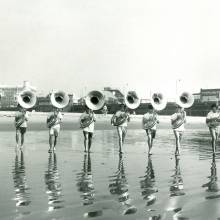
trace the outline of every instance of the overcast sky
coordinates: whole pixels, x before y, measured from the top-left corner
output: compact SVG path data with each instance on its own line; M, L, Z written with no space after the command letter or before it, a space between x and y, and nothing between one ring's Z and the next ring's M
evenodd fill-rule
M140 92L142 96L149 96L149 91L157 89L165 92L169 97L174 96L176 88L176 80L182 79L180 84L185 89L195 93L201 88L209 88L220 87L220 30L219 26L220 20L220 1L202 0L113 0L5 0L0 0L0 84L20 84L24 80L28 80L40 90L47 92L54 88L62 89L68 92L73 92L79 95L84 91L92 89L99 89L105 86L134 89Z

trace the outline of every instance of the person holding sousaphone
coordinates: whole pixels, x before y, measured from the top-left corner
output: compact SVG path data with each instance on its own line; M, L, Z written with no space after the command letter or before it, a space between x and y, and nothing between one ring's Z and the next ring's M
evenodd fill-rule
M80 120L80 126L83 131L84 139L84 152L90 152L94 130L96 119L95 113L92 111L102 109L105 103L105 98L104 94L100 91L96 90L92 90L94 91L89 92L85 98L84 97L85 105L85 112L81 115Z
M130 120L130 115L128 111L128 109L125 104L121 104L120 106L120 110L117 111L113 116L111 120L111 123L112 125L117 127L117 129L119 140L119 153L123 153L122 149L125 139L127 131L127 127L128 123Z
M37 99L36 93L26 86L25 85L21 92L18 93L16 97L17 98L18 106L18 111L15 115L15 122L14 120L16 131L16 150L17 150L19 143L19 138L20 140L21 138L20 145L20 149L22 149L25 141L25 134L28 126L27 123L29 115L27 109L30 109L34 107L36 103Z
M209 128L210 133L212 140L212 146L213 154L215 154L216 150L216 143L218 139L219 134L220 122L220 111L219 113L217 104L212 104L211 106L211 110L207 115L206 119L206 123Z
M165 95L161 92L157 92L159 91L152 93L150 100L150 104L148 106L148 110L146 114L144 114L142 122L143 129L145 130L148 138L148 145L149 149L148 154L150 155L153 153L151 152L153 145L153 141L155 138L156 134L157 124L159 123L157 111L161 111L162 110L166 107L167 103L167 100Z
M15 122L14 120L16 131L16 146L18 149L19 143L19 138L20 140L20 149L22 149L24 144L25 139L25 135L27 128L27 123L29 115L28 116L28 111L20 105L18 103L18 111L15 115Z
M61 91L52 91L52 93L50 95L50 101L53 107L53 111L52 113L48 115L46 122L47 126L49 129L49 148L48 153L51 153L56 150L57 140L58 137L60 132L60 129L63 117L61 110L62 109L68 105L69 101L69 97L65 92Z
M149 104L147 113L143 115L142 125L144 130L145 130L147 135L148 141L148 148L149 146L148 153L150 155L152 155L152 150L151 152L153 145L153 140L155 139L156 135L157 124L159 123L158 116L155 110L154 109L152 104Z
M186 111L183 109L188 108L189 108L193 105L194 101L194 97L191 93L187 92L184 91L177 96L176 103L176 112L172 115L171 116L171 123L175 138L176 142L176 146L175 155L178 156L180 155L179 149L180 151L180 145L184 131L185 131L185 126L184 126L186 122Z
M176 145L175 155L178 156L180 155L179 148L180 150L180 145L185 128L184 125L186 122L186 113L184 109L184 108L177 104L176 105L176 114L175 112L172 116L171 114L171 123L174 134L175 135Z
M51 152L56 150L57 139L59 135L60 131L60 129L62 121L63 116L58 108L54 108L54 109L53 113L48 116L47 119L47 126L49 129L49 148L48 153L52 153Z
M84 152L90 152L94 130L96 119L95 113L94 113L92 109L90 109L86 104L85 106L85 112L81 115L80 120L80 127L83 131L84 139Z

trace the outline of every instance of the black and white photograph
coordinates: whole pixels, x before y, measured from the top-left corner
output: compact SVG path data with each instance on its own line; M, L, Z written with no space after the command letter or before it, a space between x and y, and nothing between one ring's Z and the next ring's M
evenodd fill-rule
M220 169L220 48L220 1L215 0L53 0L0 0L0 220L171 220L220 220L220 193L218 173Z

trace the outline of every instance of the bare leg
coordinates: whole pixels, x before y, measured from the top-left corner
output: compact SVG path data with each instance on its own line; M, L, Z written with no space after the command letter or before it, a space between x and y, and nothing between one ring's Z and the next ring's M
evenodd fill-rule
M88 152L90 152L90 150L92 143L92 138L93 134L91 133L89 133L88 136Z
M212 140L212 148L213 154L215 154L216 148L216 143L217 137L216 133L214 129L210 128L210 132Z
M215 145L215 149L216 151L216 146L218 139L219 133L217 132L215 132L216 136Z
M83 131L84 137L84 152L87 152L87 148L88 136L88 132Z
M123 139L122 132L122 128L121 127L117 127L117 130L119 138L119 152L122 153Z
M16 144L17 148L19 144L19 131L20 130L16 129Z
M148 145L148 154L150 154L152 146L152 139L151 134L147 133Z
M149 134L148 138L148 142L149 150L148 154L151 155L151 152L153 143L153 139L151 134Z
M153 142L154 138L152 136L151 141L151 150L153 146Z
M48 152L50 153L52 151L53 145L53 135L49 135L49 148Z
M126 128L123 128L122 133L122 144L124 144L127 131Z
M24 143L24 133L22 133L21 136L21 149L23 147Z
M54 141L53 150L57 150L56 149L55 147L56 147L58 135L55 135L54 137Z
M146 130L148 141L148 154L151 155L152 153L151 152L153 145L153 138L154 140L153 135L150 130Z
M180 140L181 138L179 132L174 130L174 133L176 141L176 146L175 155L179 155L180 153L179 152L180 144Z

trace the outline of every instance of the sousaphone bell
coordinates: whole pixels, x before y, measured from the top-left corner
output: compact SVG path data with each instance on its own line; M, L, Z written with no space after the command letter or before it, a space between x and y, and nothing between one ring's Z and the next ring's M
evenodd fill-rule
M69 104L69 97L65 92L61 91L53 91L50 96L50 100L52 105L57 108L60 109L64 108L65 107Z
M105 97L102 92L95 90L90 92L89 92L85 98L85 103L88 108L92 110L97 110L102 109L105 103ZM94 121L94 117L93 112L89 112L91 113L85 115L84 117L80 119L80 126L82 129L87 127Z
M98 91L99 90L96 90L89 92L87 96L85 98L85 103L88 108L92 110L98 110L102 108L103 108L103 107L105 103L105 97L102 92Z
M176 104L181 107L184 108L189 108L193 105L194 101L194 97L191 93L187 92L184 91L177 96L176 100ZM180 113L175 115L174 113L171 123L173 129L177 129L178 128L182 125L184 124L186 115L184 110Z
M167 100L165 96L161 93L160 93L156 92L158 93L153 93L151 97L150 101L152 105L155 110L159 111L163 110L166 106L167 104Z
M135 109L139 107L141 101L136 92L134 91L128 91L125 96L124 102L125 100L125 105L130 109Z
M189 108L193 105L194 101L194 97L191 93L187 92L183 91L185 92L180 93L177 97L176 100L176 104L183 108Z
M23 109L28 109L34 107L36 105L37 99L36 93L31 90L31 89L26 88L24 89L19 93L18 93L17 97L17 101L21 107L25 108Z

